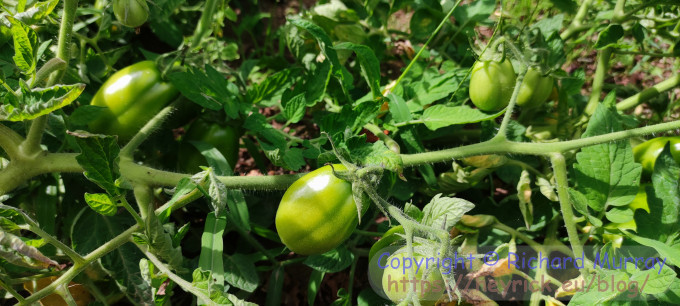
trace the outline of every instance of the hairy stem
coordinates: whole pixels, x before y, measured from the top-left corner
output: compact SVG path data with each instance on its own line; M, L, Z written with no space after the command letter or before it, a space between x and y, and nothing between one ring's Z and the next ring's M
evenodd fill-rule
M553 165L553 169L555 176L559 200L560 206L570 242L575 257L585 253L584 252L583 247L579 239L578 232L574 219L574 215L568 192L568 182L566 161L563 155L559 153L556 153L551 156L551 161ZM584 265L588 266L587 260L584 256ZM581 269L581 274L585 276L586 271Z
M609 60L611 59L612 51L611 47L606 47L599 52L597 66L594 77L592 83L592 91L587 105L585 109L585 115L589 116L594 113L600 101L600 96L602 92L603 86L607 71L609 70Z
M656 84L654 86L647 88L636 94L617 103L616 108L619 110L626 110L634 107L641 103L649 100L657 96L663 92L667 91L676 87L680 84L680 74L677 74L672 77Z
M636 136L640 136L667 131L680 128L680 120L671 122L664 123L623 131L573 140L551 143L521 143L504 140L500 141L491 140L484 142L461 147L423 153L413 154L403 154L401 155L404 166L415 166L426 163L445 162L469 156L498 153L548 156L554 153L561 153L603 143L621 140Z
M139 245L137 246L144 254L154 265L158 269L165 274L185 291L190 293L194 295L199 299L206 305L217 305L207 296L203 292L199 290L190 283L174 273L161 261L144 247Z
M121 150L119 156L132 159L134 151L143 143L164 120L173 110L175 106L171 105L164 108L143 126L135 135Z

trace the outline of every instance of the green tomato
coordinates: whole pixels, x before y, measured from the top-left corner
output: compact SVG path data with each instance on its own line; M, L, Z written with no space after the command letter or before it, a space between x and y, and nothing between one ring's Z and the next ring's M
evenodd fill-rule
M642 164L643 172L650 174L653 172L655 163L656 160L663 150L666 144L670 141L670 150L672 155L676 162L680 164L680 136L673 137L662 137L654 138L634 147L633 150L635 161Z
M426 270L431 267L436 261L429 260L431 264L426 268L427 257L420 254L414 253L414 258L410 258L405 248L402 248L391 255L383 265L384 269L382 280L382 287L384 292L390 300L397 303L403 300L408 295L409 288L414 289L422 305L432 305L445 293L445 284L441 275L437 268L431 269L424 278ZM415 269L411 272L416 272L416 277L410 277L409 270L411 265ZM416 262L420 262L423 264L416 270Z
M280 202L275 219L276 228L282 242L293 252L303 255L322 254L335 248L343 242L352 234L358 223L358 217L357 208L353 196L351 183L335 176L329 164L305 175L296 181L287 189ZM342 164L336 164L332 167L337 171L347 170Z
M113 0L113 10L117 20L122 24L129 27L135 28L140 26L146 22L148 18L149 14L149 9L146 0Z
M102 85L93 98L90 104L107 108L95 120L90 123L90 130L97 133L116 135L124 142L128 140L149 120L177 96L178 92L172 84L161 81L161 74L153 61L143 61L124 68L115 73Z
M517 105L527 108L531 108L539 106L548 99L552 92L553 86L553 78L550 76L543 76L539 71L532 68L529 68L525 76L521 85L517 100Z
M179 160L182 170L193 173L201 171L200 166L208 166L206 158L189 141L201 141L211 145L217 149L225 158L233 170L238 159L239 139L241 134L240 129L227 125L222 125L215 123L209 123L204 120L200 119L192 123L187 132L179 149Z
M516 77L514 70L510 61L506 60L500 63L493 61L477 61L472 68L469 91L470 98L475 106L483 111L498 111L506 107L509 103L515 83Z

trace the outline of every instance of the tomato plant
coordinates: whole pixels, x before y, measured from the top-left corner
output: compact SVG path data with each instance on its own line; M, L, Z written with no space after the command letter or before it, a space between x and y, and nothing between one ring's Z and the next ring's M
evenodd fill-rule
M61 1L3 1L0 13L0 288L3 304L190 305L276 305L511 304L680 304L679 261L673 247L680 244L680 183L679 150L680 18L676 1L489 1L341 0L304 2L288 0L224 1L65 0ZM605 266L604 254L647 260ZM605 278L611 290L577 290L571 285L591 282L601 288ZM550 257L550 267L532 267L534 253ZM433 288L438 280L457 287ZM427 263L439 265L425 277ZM658 137L637 146L635 139Z
M113 0L113 11L116 18L119 22L126 26L135 28L140 26L146 22L148 18L149 14L149 8L145 0Z
M472 68L469 91L470 98L474 105L481 110L486 111L498 111L506 107L510 101L516 78L515 72L509 59L502 62L490 61L477 61Z
M293 252L304 255L321 254L331 250L336 247L350 236L356 227L358 220L357 207L353 197L351 183L336 177L332 172L347 170L342 164L335 164L322 167L307 174L294 182L286 191L282 198L277 211L275 220L277 231L283 243Z
M142 61L119 70L104 82L89 104L106 108L98 118L90 123L90 127L93 132L114 134L119 136L124 141L130 139L142 125L176 97L178 92L172 84L162 81L160 72L153 61Z
M641 164L644 171L650 175L653 171L656 160L663 150L666 145L670 142L670 150L672 155L676 162L680 163L680 137L659 137L648 140L638 145L633 148L635 161Z

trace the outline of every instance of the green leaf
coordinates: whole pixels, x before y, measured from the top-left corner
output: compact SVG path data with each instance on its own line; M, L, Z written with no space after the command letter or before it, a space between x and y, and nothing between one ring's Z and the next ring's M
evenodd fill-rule
M159 215L159 219L161 223L165 223L169 218L171 213L171 209L174 203L175 203L181 198L185 195L197 188L197 184L189 178L182 178L178 183L174 193L171 199L167 203L168 209L167 209Z
M76 157L77 162L83 167L85 176L91 181L98 185L110 195L115 197L121 193L115 182L119 176L119 156L120 149L113 136L96 135L78 132L80 133L70 133L76 137L76 141L81 150L81 154Z
M465 5L460 6L454 10L453 14L457 22L457 23L465 25L469 23L477 22L481 22L487 20L491 14L495 11L496 7L496 0L478 0Z
M355 256L344 246L342 245L332 250L322 254L309 256L303 263L315 270L328 273L335 273L343 270L350 266Z
M331 64L329 60L325 60L320 63L316 63L311 72L306 79L303 87L301 87L301 92L305 92L305 101L307 102L307 106L312 106L322 99L326 91L331 75Z
M338 44L334 48L337 50L350 50L356 53L360 64L362 73L370 87L374 101L383 97L380 89L380 63L372 49L364 45L360 45L348 42Z
M267 289L267 293L265 305L268 306L273 306L280 305L285 275L284 266L279 266L272 270L271 276L269 281L269 285Z
M228 199L228 191L225 185L218 178L213 171L209 171L209 193L213 210L218 216L222 214L226 207Z
M607 211L606 214L607 219L615 223L624 223L629 221L633 219L634 214L633 210L627 207L613 207L613 208Z
M307 20L295 18L293 19L289 19L289 22L297 27L304 29L312 35L316 39L321 51L328 60L330 61L332 74L339 80L343 87L343 90L351 85L342 70L342 66L339 61L337 53L333 46L331 39L321 27Z
M307 104L308 104L305 98L305 93L301 93L287 100L282 100L283 113L284 115L290 123L296 123L300 121L304 116Z
M496 118L504 113L504 110L494 114L488 114L464 105L462 106L453 106L453 107L441 105L435 105L426 109L423 114L422 119L427 128L431 130L436 130L440 128L456 124L466 124L489 120Z
M660 301L671 304L671 305L676 304L674 305L680 304L680 279L675 278L667 288L667 290L660 294L656 294L656 298Z
M616 297L620 292L616 290L598 290L598 281L603 279L607 280L614 279L618 282L627 282L629 278L625 272L614 270L597 270L596 273L585 275L585 282L586 286L592 284L590 288L586 288L575 293L568 305L601 305L607 303ZM594 280L590 279L594 277Z
M226 159L220 151L216 149L213 145L200 141L189 141L206 159L209 166L214 169L217 175L229 175L233 173L232 167L236 165L230 165Z
M517 194L519 202L519 207L521 212L527 229L530 229L533 222L533 205L531 201L532 190L531 189L531 182L530 175L528 171L523 169L520 176L519 181L517 185Z
M677 247L672 247L656 240L641 237L626 231L623 231L623 233L636 242L642 245L650 247L654 249L658 252L661 257L665 257L669 263L676 266L680 265L680 249L676 246Z
M52 12L59 2L58 0L51 0L43 2L39 2L34 5L29 9L23 12L13 15L16 19L27 25L32 25L38 23L46 17Z
M71 231L71 240L73 249L83 256L93 251L132 226L135 222L129 214L120 214L110 217L103 216L86 207L75 218ZM106 272L116 283L129 300L139 303L153 303L151 289L142 278L140 273L139 262L144 257L137 247L130 243L126 243L102 257L100 261ZM85 235L82 233L94 233Z
M237 253L231 256L224 255L224 278L226 282L235 287L248 292L253 292L258 288L259 282L259 275L255 266L251 258L253 257L245 254Z
M679 221L680 207L680 167L675 161L670 152L670 143L667 143L660 155L656 160L652 177L652 184L653 188L647 186L647 202L653 219L648 221L652 224L645 224L646 226L651 225L650 231L656 235L650 237L663 241L670 235L677 232L680 227Z
M34 48L38 42L37 34L29 27L13 17L5 16L11 24L11 31L14 43L15 54L13 58L16 66L26 74L30 74L34 72L36 67L36 56Z
M577 189L584 194L590 207L599 212L610 206L623 206L629 204L636 196L641 174L641 166L634 162L632 150L629 141L619 141L617 142L600 144L583 148L576 156L578 163L574 165ZM622 130L621 123L616 114L615 110L608 109L604 104L600 104L591 118L583 138Z
M68 123L73 126L86 126L90 122L99 116L102 112L102 111L106 110L106 107L97 106L93 105L82 105L74 110L68 118Z
M313 305L317 295L320 289L325 273L317 270L312 270L312 272L309 279L307 291L307 297L308 305Z
M152 253L155 254L165 261L170 267L172 269L179 272L183 272L184 268L182 266L183 260L183 256L181 252L181 248L175 245L171 236L164 228L159 219L155 214L153 210L153 206L149 206L149 210L145 222L145 227L144 229L148 238L148 244Z
M224 280L223 249L223 236L227 223L226 215L216 216L215 212L211 212L206 216L205 227L201 239L201 251L198 265L200 269L213 272L210 279L210 288L215 287L219 290L224 290Z
M609 24L600 34L594 46L597 49L602 49L609 46L616 44L617 41L623 37L624 33L623 27L618 24Z
M354 137L348 144L348 148L351 153L352 160L364 166L380 166L386 169L400 173L402 172L403 166L401 156L388 148L383 141L379 140L373 143L365 143L365 136L362 137Z
M105 194L95 194L85 193L84 197L87 204L96 212L102 215L107 216L114 216L117 212L117 206L110 197L109 195Z
M85 87L85 84L76 84L72 85L58 85L46 88L39 88L29 89L23 85L21 89L22 93L18 98L12 95L5 96L13 100L8 103L3 103L0 107L0 120L16 121L31 120L50 113L62 108L72 103L81 94Z
M218 305L233 305L256 306L256 304L244 301L233 295L223 291L210 281L213 277L210 271L205 271L199 268L192 273L192 286L194 287L210 298L210 300Z
M423 217L421 223L437 228L442 228L448 230L456 224L461 219L464 214L474 208L474 204L464 199L447 197L442 197L442 194L436 194L431 200L423 209Z
M645 284L644 288L643 286L638 287L644 290L640 293L655 295L653 294L660 294L666 291L676 279L676 272L667 266L663 266L663 268L656 268L655 264L655 268L642 271L638 271L632 274L630 278L631 281L636 281L640 284Z
M218 72L212 66L206 65L204 70L194 67L189 68L186 72L176 72L168 74L168 78L177 89L186 97L196 103L206 108L213 110L219 110L224 109L228 116L234 120L238 117L239 105L239 101L236 95L230 89L230 83Z
M271 96L282 89L286 86L292 83L293 79L293 72L296 70L290 69L285 69L267 77L262 83L256 84L250 89L249 89L247 94L247 98L250 103L255 104Z

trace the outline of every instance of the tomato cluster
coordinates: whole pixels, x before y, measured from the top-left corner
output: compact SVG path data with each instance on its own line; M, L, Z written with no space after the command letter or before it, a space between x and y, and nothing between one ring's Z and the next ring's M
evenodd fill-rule
M491 112L499 111L508 106L513 92L516 80L515 72L511 63L508 59L501 62L491 61L478 61L473 65L470 79L469 94L471 100L476 107L481 110ZM517 100L517 105L527 108L537 107L547 100L553 90L553 77L542 75L540 71L533 68L529 68L520 86L519 92Z

